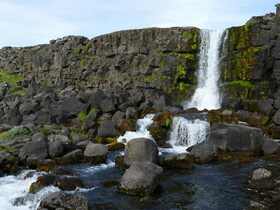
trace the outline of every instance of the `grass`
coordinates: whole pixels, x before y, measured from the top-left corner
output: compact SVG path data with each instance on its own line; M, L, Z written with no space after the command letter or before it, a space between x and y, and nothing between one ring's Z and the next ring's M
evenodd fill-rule
M31 130L25 127L15 127L7 131L0 133L0 141L7 140L11 140L19 136L29 136L31 134Z

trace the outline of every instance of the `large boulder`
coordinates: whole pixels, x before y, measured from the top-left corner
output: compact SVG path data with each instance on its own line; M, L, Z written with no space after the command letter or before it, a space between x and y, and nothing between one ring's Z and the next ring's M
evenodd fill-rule
M160 157L160 161L159 162L161 166L165 168L178 169L192 169L193 165L193 157L188 153L183 153L181 154L172 154L164 155Z
M120 186L120 190L125 193L133 195L138 195L143 196L153 193L156 188L158 184L159 176L162 174L163 170L161 167L154 164L150 162L134 162L130 167L130 168L126 170L122 178L121 179Z
M188 149L194 157L196 162L201 163L205 163L211 161L217 157L221 159L225 158L224 154L229 153L236 154L257 155L261 154L264 141L264 137L262 132L260 129L243 125L233 124L214 124L211 129L209 136L207 140Z
M38 139L40 140L33 140L30 142L26 143L20 151L19 156L20 160L24 161L28 159L41 160L42 160L48 157L48 146L47 142L43 139Z
M60 163L63 164L72 164L79 163L83 161L83 151L81 149L77 149L73 151L66 154L62 157L60 159Z
M243 125L233 124L217 124L212 126L210 133L209 140L210 144L214 144L216 148L223 151L236 152L249 152L257 154L261 152L263 143L264 141L264 136L260 128L251 127Z
M59 141L60 140L57 140L49 142L49 146L48 148L50 157L53 158L62 156L64 153L64 146L63 142Z
M46 198L45 198L42 200L37 210L55 209L82 210L89 210L88 201L85 197L79 194L67 194L63 192L57 192L49 194Z
M84 186L80 178L76 176L70 176L66 175L68 176L60 176L56 177L56 180L54 185L62 190L71 191L76 190L74 189L80 188Z
M144 138L140 138L138 139L134 139L129 141L126 146L125 148L125 152L124 161L127 166L130 166L133 162L137 161L138 162L150 162L157 163L158 161L158 149L157 145L153 140Z
M266 155L270 155L275 154L280 152L280 146L279 142L276 141L272 139L266 139L264 142L262 149L265 156Z
M214 145L207 141L200 143L188 149L189 150L191 155L193 156L196 163L205 163L209 162L213 160L217 154L217 150L215 146L216 145Z
M269 170L265 168L258 168L253 171L251 176L249 180L249 186L254 189L261 190L269 190L273 189L276 185L275 181L273 178L273 176L272 171Z
M104 163L106 160L108 152L108 149L106 145L100 144L95 144L90 142L86 147L85 152L84 150L84 155L87 160L95 164Z

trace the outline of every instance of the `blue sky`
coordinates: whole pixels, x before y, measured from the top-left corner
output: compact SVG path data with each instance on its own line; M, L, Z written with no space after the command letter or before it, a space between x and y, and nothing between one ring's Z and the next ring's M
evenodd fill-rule
M0 37L0 47L7 46L26 46L43 43L48 43L49 40L69 35L83 35L91 38L97 35L125 29L149 27L194 26L205 28L223 28L235 25L240 25L244 23L252 16L261 15L275 11L274 6L279 1L275 0L143 0L139 1L127 0L0 0L0 26L1 30Z

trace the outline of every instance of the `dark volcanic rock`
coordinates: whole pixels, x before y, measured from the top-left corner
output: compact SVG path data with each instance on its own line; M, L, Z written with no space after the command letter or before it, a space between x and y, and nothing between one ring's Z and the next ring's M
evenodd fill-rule
M262 147L265 139L261 130L260 129L243 125L229 124L217 124L212 126L208 139L206 141L199 144L195 145L189 149L190 153L194 156L196 162L203 163L208 162L217 158L223 159L223 156L227 153L232 153L233 158L238 158L239 155L243 155L250 156L260 155L262 151Z
M95 144L90 142L86 147L84 154L85 158L95 164L104 163L106 160L108 152L108 147L102 144Z
M193 157L188 153L184 153L186 154L172 154L160 157L160 159L159 163L162 167L166 168L177 169L192 169L193 165Z
M265 139L262 149L264 153L264 155L268 155L275 154L280 152L280 146L279 142L276 141L272 139Z
M213 126L212 126L209 138L209 142L214 145L215 145L217 149L225 151L236 152L250 152L255 153L257 154L261 152L262 146L264 141L264 137L262 132L261 129L256 128L242 125L228 124L218 124Z
M129 166L134 162L136 161L139 162L150 162L157 163L158 161L158 148L156 144L153 140L142 138L138 138L140 139L134 139L129 141L126 146L125 149L124 163Z
M87 199L81 195L77 194L67 194L63 192L54 192L56 193L52 193L42 200L39 207L38 206L38 210L54 209L58 209L81 210L89 210L88 203Z
M44 140L34 140L30 142L25 144L23 148L21 149L19 154L19 158L23 161L27 159L38 159L36 160L44 159L48 157L48 146L46 141Z
M130 167L130 168L125 171L125 173L121 179L120 186L120 190L125 193L135 195L139 195L144 196L153 192L157 186L159 182L159 176L162 174L163 170L162 168L150 162L134 162Z
M77 149L75 150L64 155L64 156L60 158L60 162L63 164L72 164L79 163L83 161L83 151L81 149Z

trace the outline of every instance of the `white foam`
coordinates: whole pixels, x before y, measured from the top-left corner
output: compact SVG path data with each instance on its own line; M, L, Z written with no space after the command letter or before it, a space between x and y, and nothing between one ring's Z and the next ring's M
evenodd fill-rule
M23 171L20 175L16 176L9 176L1 177L0 180L0 209L3 210L36 210L42 198L51 192L57 191L58 189L54 187L47 187L40 191L34 195L28 193L29 188L32 183L36 181L37 177L42 173L32 172L35 173L31 176L25 176L29 173L31 173L31 171ZM22 202L16 206L14 204L17 198L22 198Z
M82 172L84 174L91 174L101 171L111 168L115 167L115 163L116 162L110 161L106 164L102 164L88 167L83 169Z
M142 138L144 138L153 139L153 138L150 133L148 129L150 125L151 126L152 125L154 116L156 115L152 114L149 114L144 117L145 118L139 119L137 121L137 130L135 131L127 131L124 135L119 137L117 140L119 142L126 143L133 139Z
M172 149L164 150L168 152L181 153L185 153L187 148L202 142L206 140L210 126L208 122L203 120L198 119L192 120L188 120L183 117L175 117L173 118L172 127L172 131L171 131L169 143L172 145Z

